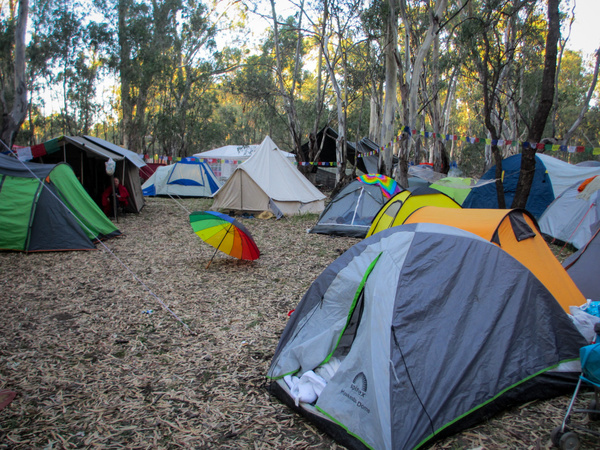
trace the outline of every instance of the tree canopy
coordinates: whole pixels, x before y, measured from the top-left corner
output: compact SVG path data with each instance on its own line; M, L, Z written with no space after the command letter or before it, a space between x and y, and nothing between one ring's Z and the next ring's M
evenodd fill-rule
M326 126L337 132L338 151L334 161L326 161L338 167L338 183L353 166L347 162L347 146L368 136L378 146L379 170L402 181L410 164L430 161L438 171L446 171L452 162L466 175L477 176L509 154L526 151L545 151L575 162L593 158L600 144L600 116L597 84L598 60L564 48L572 17L578 13L570 0L540 2L532 0L373 0L368 4L351 0L300 1L281 8L280 2L204 2L196 0L19 0L1 11L0 86L4 144L31 146L62 135L94 134L142 154L179 158L227 144L257 144L268 134L285 150L296 153L299 165L310 164L319 152L315 135ZM302 150L303 143L313 143L308 154ZM396 156L399 170L392 173Z

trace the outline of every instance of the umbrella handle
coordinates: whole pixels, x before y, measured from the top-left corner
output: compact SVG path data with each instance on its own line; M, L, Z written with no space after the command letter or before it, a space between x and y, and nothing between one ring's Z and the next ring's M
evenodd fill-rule
M214 252L205 269L209 269L208 268L212 262L213 259L219 249L220 245L221 245L225 238L229 233L231 228L233 225L233 223L230 223L230 225L225 234L224 234L222 239L218 246L216 247L215 252Z

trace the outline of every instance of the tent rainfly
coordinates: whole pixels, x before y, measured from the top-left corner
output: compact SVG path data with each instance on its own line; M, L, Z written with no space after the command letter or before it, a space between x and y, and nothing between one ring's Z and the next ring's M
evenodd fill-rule
M534 176L526 208L538 220L554 199L576 182L600 174L600 166L573 165L548 155L537 153ZM498 202L495 182L490 184L489 180L495 180L496 166L492 166L481 178L479 182L475 184L462 204L463 208L478 208L489 209L498 208ZM521 155L517 154L502 160L503 184L505 199L505 207L510 207L513 201L521 168Z
M440 206L446 208L460 208L459 204L449 196L435 189L428 187L419 187L412 191L405 190L395 195L386 203L382 207L374 218L366 236L368 237L384 229L403 224L404 220L414 211L423 206Z
M326 197L304 177L300 171L283 156L269 136L267 136L253 155L245 162L238 167L227 181L214 195L214 202L211 209L216 210L221 209L253 212L272 211L276 216L301 214L306 213L321 213L324 208L324 201Z
M464 209L444 208L433 206L425 206L414 211L404 222L405 224L414 223L435 223L447 225L471 232L495 244L510 254L530 270L546 287L568 314L571 306L579 306L586 301L574 282L562 267L546 243L534 217L525 210L515 209Z
M314 233L364 238L376 214L381 208L392 196L401 191L400 186L392 179L386 176L378 174L368 174L359 177L343 188L329 203L320 216L315 225L309 232ZM369 179L382 182L382 184L364 182Z
M83 250L95 249L93 241L118 236L120 232L93 201L79 182L69 165L63 163L55 165L22 162L12 157L0 154L0 250L7 250L31 252L36 251Z
M464 177L445 177L428 186L439 191L447 195L453 199L461 206L475 182L473 178Z
M571 278L578 287L586 299L590 299L596 301L600 301L600 284L598 281L598 276L597 269L600 265L600 221L592 227L593 231L590 240L576 252L571 255L563 262L563 266L567 271Z
M585 180L580 180L561 193L548 207L539 219L540 228L549 239L571 244L577 249L581 248L590 240L594 230L593 226L600 220L600 210L598 206L600 199L600 177L595 177Z
M140 156L129 150L102 139L89 136L63 136L32 147L30 151L29 158L34 162L56 164L60 162L67 162L90 196L97 204L101 204L102 193L112 183L111 178L106 173L105 163L110 159L116 162L115 176L120 178L122 184L126 187L130 194L128 208L133 212L139 213L144 205L139 169L147 165Z
M272 392L285 403L308 418L347 448L408 449L420 447L474 425L511 406L572 392L581 367L561 370L576 361L586 341L557 301L536 276L514 258L492 243L466 231L444 225L420 223L389 228L357 243L325 269L308 290L292 314L281 336L267 374Z
M211 150L194 154L193 157L198 158L208 164L219 180L223 183L228 179L238 166L244 162L253 155L260 146L260 144L253 144L251 145L228 145ZM295 162L295 154L279 150L281 153L293 163Z

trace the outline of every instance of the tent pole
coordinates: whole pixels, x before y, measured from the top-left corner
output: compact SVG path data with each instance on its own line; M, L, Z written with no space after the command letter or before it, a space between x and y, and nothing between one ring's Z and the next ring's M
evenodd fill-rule
M123 166L122 173L121 181L125 187L126 187L130 193L133 193L133 189L127 187L126 181L125 178L126 171L125 173L126 163L127 159L125 157L122 162ZM133 201L133 195L130 194L130 198L129 201Z
M112 189L112 196L113 214L116 220L117 216L117 211L118 209L116 195L114 179L114 174L110 176L110 180Z

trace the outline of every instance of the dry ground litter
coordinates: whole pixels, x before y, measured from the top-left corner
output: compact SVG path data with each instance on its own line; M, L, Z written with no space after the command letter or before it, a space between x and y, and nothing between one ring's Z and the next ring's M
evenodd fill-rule
M255 262L240 261L218 252L208 270L206 266L214 251L190 230L188 212L209 209L210 199L150 198L140 214L125 214L115 222L124 235L98 246L98 251L42 253L0 253L0 388L18 392L14 401L0 412L0 448L21 449L121 448L330 449L344 448L268 394L264 376L289 315L317 275L359 239L306 234L318 217L311 215L280 220L237 217L252 233L262 253ZM434 444L434 449L550 449L550 431L562 421L570 395L547 401L537 401L514 408L478 426ZM583 449L598 448L598 439L580 433ZM588 392L582 402L592 398Z

